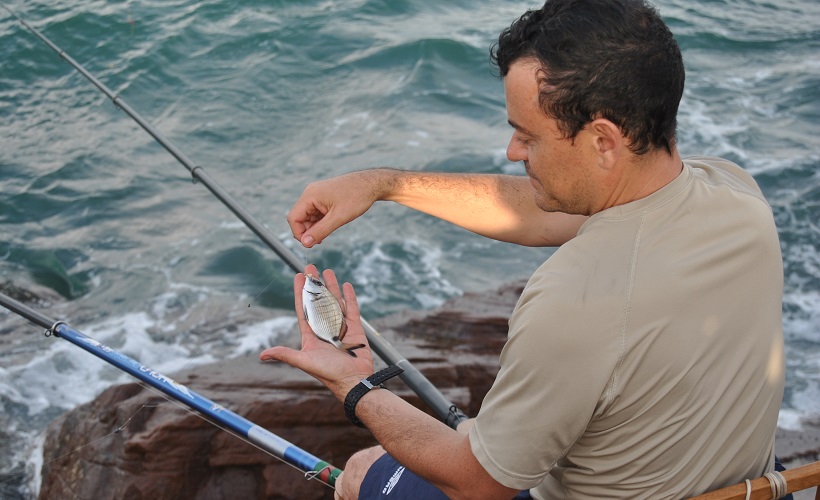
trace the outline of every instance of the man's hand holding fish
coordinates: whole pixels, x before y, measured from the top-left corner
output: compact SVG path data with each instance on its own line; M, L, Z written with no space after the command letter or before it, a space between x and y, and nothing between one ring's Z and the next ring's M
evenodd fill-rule
M294 280L295 303L303 347L299 351L282 346L278 346L267 349L260 354L260 359L264 361L281 361L307 372L325 385L343 402L349 390L374 372L372 355L369 348L357 349L355 357L315 335L304 314L303 293L308 276L316 277L320 274L315 266L310 265L305 268L305 273L298 273ZM322 274L326 288L344 307L346 328L345 341L367 345L366 337L361 324L359 308L351 283L345 283L341 289L333 270L325 270Z
M506 487L494 480L482 467L472 453L468 436L460 433L411 405L388 390L370 390L359 399L354 411L355 416L364 423L389 454L426 477L431 477L441 492L452 498L512 498L517 491ZM321 333L313 330L308 322L311 307L305 308L305 296L311 301L311 293L303 294L310 286L310 279L320 276L315 266L310 265L294 279L295 304L302 341L301 351L281 346L270 348L259 354L262 361L281 361L304 371L323 383L340 402L344 402L351 390L374 372L373 358L368 346L356 350L354 357L349 348L338 345L331 339L320 338ZM347 282L340 288L334 273L326 269L322 274L326 288L344 306L346 330L343 336L345 344L366 343L366 337L361 323L359 307L352 285ZM370 456L356 455L345 465L351 467L350 473L342 473L336 480L336 498L357 498L362 474L367 471L372 461L384 455L380 448L367 450Z

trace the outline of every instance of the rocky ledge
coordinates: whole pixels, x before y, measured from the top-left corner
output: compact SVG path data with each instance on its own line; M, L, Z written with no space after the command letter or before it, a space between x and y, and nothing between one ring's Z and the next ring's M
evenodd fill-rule
M308 481L302 473L135 383L111 387L94 400L61 416L49 426L45 440L40 498L150 499L333 498L332 491L318 481ZM340 468L354 451L375 443L369 433L346 422L341 406L318 382L296 370L281 364L259 363L254 355L233 359L171 375L177 381ZM451 400L469 415L475 415L498 370L498 355L506 338L508 319L524 283L515 283L490 293L464 295L431 312L404 313L374 321L376 328ZM806 432L781 431L778 437L778 455L795 463L819 459L820 431L811 428ZM389 387L414 405L426 409L417 397L399 381L390 381Z

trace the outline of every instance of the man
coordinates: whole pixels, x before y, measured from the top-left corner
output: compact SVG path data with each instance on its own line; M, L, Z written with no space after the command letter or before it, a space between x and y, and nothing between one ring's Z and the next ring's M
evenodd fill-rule
M501 369L469 431L455 432L385 390L366 391L352 410L383 446L353 456L336 486L340 498L375 498L387 491L394 497L509 498L526 489L536 498L681 498L765 474L773 468L774 432L782 396L784 372L781 323L782 265L773 215L752 178L737 166L719 158L680 158L676 145L676 115L685 77L679 47L657 13L641 0L548 0L542 9L528 12L502 33L492 55L503 77L509 123L515 129L506 154L511 161L523 161L528 176L426 174L380 169L358 172L309 185L287 216L295 237L308 248L366 211L377 200L395 201L492 238L527 245L561 246L531 277L511 317L509 336L500 358ZM281 360L316 376L343 402L360 380L373 374L372 357L364 348L356 358L317 340L301 319L302 351L276 347L262 352L262 360ZM365 342L353 287L344 284L349 343ZM333 272L324 272L328 287L342 298ZM295 281L297 311L301 309L302 274Z

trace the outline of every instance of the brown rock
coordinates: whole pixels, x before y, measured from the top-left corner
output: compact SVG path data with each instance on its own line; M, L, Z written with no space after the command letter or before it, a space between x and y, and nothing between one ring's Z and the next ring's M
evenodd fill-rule
M302 473L207 422L195 414L167 401L155 392L135 383L110 387L95 400L61 416L50 425L47 432L40 498L150 499L333 498L332 491L317 481L307 481ZM357 450L376 443L368 432L348 424L339 403L319 383L295 369L279 364L259 363L254 355L225 361L173 375L177 381L311 453L339 467ZM518 283L488 294L465 294L434 311L400 314L374 322L381 333L467 415L475 415L498 370L498 355L506 338L508 318L524 284ZM426 409L415 394L398 381L390 381L389 387L413 404Z

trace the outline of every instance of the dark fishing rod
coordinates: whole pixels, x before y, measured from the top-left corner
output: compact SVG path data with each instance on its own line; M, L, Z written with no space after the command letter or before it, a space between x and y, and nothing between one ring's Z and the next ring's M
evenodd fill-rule
M191 174L194 182L199 181L204 185L295 272L301 272L301 262L294 253L273 235L271 231L261 224L210 177L203 168L194 164L186 155L167 139L158 130L148 123L119 96L114 93L81 65L38 30L27 23L4 4L0 4L25 27L56 52L127 114L183 165ZM446 399L440 391L385 339L377 331L369 322L362 318L362 323L369 343L373 351L386 363L401 367L404 371L400 377L448 426L454 428L461 422L467 419L466 415L458 409L454 403Z
M63 339L81 348L125 372L166 395L173 400L192 409L209 422L304 472L307 479L317 479L331 487L335 487L335 482L341 470L303 450L260 426L229 410L162 374L72 328L64 322L54 320L5 295L0 292L0 305L38 325L46 329L46 335L52 335Z

